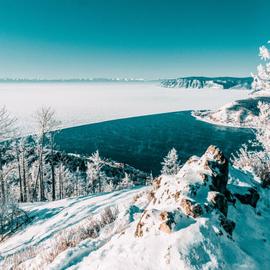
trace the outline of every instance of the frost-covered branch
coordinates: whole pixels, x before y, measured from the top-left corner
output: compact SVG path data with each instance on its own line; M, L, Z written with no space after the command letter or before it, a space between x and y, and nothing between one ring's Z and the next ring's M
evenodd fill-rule
M259 55L261 59L264 63L259 65L257 68L257 74L252 74L254 80L252 86L255 92L259 91L264 90L270 91L270 53L269 48L268 48L265 46L261 46L259 49ZM270 41L267 42L270 43Z

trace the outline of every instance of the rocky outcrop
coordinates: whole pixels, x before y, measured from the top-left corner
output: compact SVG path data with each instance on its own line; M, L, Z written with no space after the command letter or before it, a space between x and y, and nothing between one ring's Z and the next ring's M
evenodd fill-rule
M219 193L225 194L226 190L226 186L228 182L228 161L227 159L221 151L215 146L209 146L209 147L206 152L206 154L208 158L205 162L205 166L208 166L212 173L211 177L212 181L210 188L211 190L221 192Z
M227 190L228 176L228 161L222 152L215 146L209 146L205 153L201 158L193 157L189 159L176 176L161 176L153 181L153 188L149 196L150 201L141 218L137 225L135 236L141 237L153 230L165 233L170 233L177 227L177 223L184 216L188 217L192 219L197 219L206 215L213 211L219 216L220 224L228 234L232 233L235 224L227 218L228 208L228 198L229 191Z

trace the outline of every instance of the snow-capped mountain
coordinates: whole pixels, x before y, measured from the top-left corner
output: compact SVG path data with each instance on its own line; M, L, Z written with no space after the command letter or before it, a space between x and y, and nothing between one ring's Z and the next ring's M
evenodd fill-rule
M32 222L0 244L0 269L7 269L71 269L83 269L104 270L108 269L127 270L139 270L221 269L269 269L270 231L265 228L270 221L269 200L269 189L265 188L251 176L229 166L229 162L220 150L214 146L210 146L202 157L192 157L184 165L176 176L162 175L154 180L152 186L125 190L104 194L68 199L47 203L26 204L22 207L28 212Z
M199 88L197 89L205 88L209 88L230 89L251 89L251 85L253 80L251 77L242 78L228 77L212 77L214 78L208 77L183 77L185 78L169 79L161 81L161 85L162 87L173 88Z

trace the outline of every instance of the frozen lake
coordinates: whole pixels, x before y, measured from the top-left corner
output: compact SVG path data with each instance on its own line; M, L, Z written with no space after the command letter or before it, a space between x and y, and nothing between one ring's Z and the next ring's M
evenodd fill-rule
M10 112L17 118L23 132L33 132L35 129L33 116L35 111L42 106L50 106L54 108L64 127L69 127L98 122L123 118L153 114L186 110L203 109L215 109L228 102L245 97L250 93L246 90L193 89L175 89L161 88L158 84L144 83L0 83L0 106L5 105Z

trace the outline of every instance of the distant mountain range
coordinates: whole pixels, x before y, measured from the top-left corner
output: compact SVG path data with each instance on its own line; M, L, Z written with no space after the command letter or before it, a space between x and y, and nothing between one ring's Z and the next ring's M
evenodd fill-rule
M251 89L252 81L253 81L252 77L236 78L238 77L184 77L182 78L170 79L166 79L161 81L161 85L162 87L173 88L194 88L196 89L207 88L232 89Z

